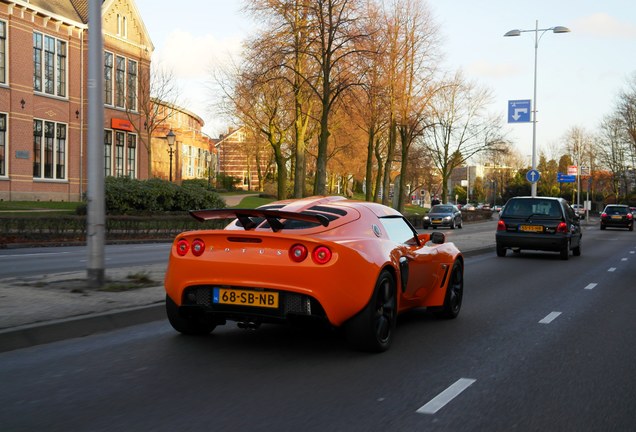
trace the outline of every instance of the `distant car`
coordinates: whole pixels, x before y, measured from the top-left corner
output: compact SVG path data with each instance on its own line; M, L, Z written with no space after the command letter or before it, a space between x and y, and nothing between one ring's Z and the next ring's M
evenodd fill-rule
M255 329L262 323L322 322L333 328L341 328L352 345L366 351L386 351L390 346L399 314L414 308L427 307L439 318L450 319L458 316L462 304L464 267L461 252L439 232L419 234L403 215L392 208L375 203L348 200L342 197L310 197L303 199L278 201L253 209L220 209L194 210L189 213L199 221L234 219L223 229L203 228L178 234L172 246L164 281L166 293L166 311L169 322L175 330L187 335L206 335L227 321L236 321L242 328Z
M560 253L561 259L565 260L569 259L570 250L576 256L581 255L582 234L579 219L566 201L560 198L548 197L514 197L509 200L500 214L496 234L496 252L499 257L504 257L508 249L512 249L516 251L525 250L554 251Z
M600 223L600 229L604 230L608 227L626 228L633 232L634 224L634 216L629 206L625 205L611 204L613 205L607 205L601 214Z
M423 217L423 229L442 227L450 227L451 229L455 229L455 227L462 228L463 226L462 213L455 205L449 204L440 204L432 207L428 214Z
M502 208L502 206L500 205L494 205L492 209L494 213L495 212L501 212Z
M473 205L471 204L467 204L462 207L462 210L473 211L477 208Z
M572 204L571 207L580 218L583 219L585 218L586 211L584 206L579 204Z
M636 207L630 207L630 210L633 216L636 216Z

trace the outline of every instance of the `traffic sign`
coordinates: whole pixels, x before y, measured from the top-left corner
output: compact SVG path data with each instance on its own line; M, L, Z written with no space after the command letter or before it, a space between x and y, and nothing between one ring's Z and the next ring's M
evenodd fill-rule
M540 179L540 175L539 171L535 169L531 169L526 173L526 177L527 181L531 183L535 183Z
M525 123L530 122L531 100L510 100L508 107L508 123Z
M557 182L562 183L574 183L576 180L576 175L567 175L560 172L558 172L557 175Z
M570 175L577 175L577 166L575 165L569 165L567 168L567 174Z

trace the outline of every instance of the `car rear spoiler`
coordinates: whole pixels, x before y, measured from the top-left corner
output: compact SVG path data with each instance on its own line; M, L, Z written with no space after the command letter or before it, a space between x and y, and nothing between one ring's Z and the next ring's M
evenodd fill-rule
M204 210L193 210L189 211L190 215L200 221L204 221L218 219L232 219L237 218L246 230L254 229L258 224L254 222L251 218L265 218L274 232L280 231L284 227L281 220L296 220L308 222L317 223L325 227L329 226L329 219L325 216L321 214L312 214L291 212L275 210L253 209L206 209Z

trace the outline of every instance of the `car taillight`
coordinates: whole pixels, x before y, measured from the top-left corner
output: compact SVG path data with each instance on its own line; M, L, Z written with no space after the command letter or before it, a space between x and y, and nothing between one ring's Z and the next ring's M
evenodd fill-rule
M557 227L556 230L557 233L566 233L568 232L567 225L565 222L560 222Z
M300 244L295 244L290 248L289 253L290 259L295 262L301 262L306 258L308 254L308 250L307 249L304 245Z
M205 250L205 243L200 239L195 239L192 243L192 252L194 256L201 256Z
M183 239L182 239L177 242L176 249L178 255L181 256L185 256L189 250L190 246L187 240Z
M627 215L627 219L631 220L632 218L633 220L633 216L632 213L628 213Z
M332 252L331 251L328 247L324 246L320 246L315 249L314 250L312 256L313 260L318 264L325 264L329 262L332 256Z
M506 225L504 221L503 220L499 220L497 226L497 231L505 231L506 229Z
M601 215L601 218L607 218L607 215L604 211Z

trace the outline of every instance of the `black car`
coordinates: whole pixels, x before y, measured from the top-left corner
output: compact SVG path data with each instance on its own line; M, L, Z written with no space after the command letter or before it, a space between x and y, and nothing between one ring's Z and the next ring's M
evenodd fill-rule
M496 233L496 251L498 256L505 257L508 248L515 251L526 250L534 250L559 252L561 259L567 260L571 249L575 256L580 256L582 234L580 226L580 219L566 201L561 198L549 197L514 197L508 201L500 215Z
M462 214L456 205L448 204L439 204L433 206L427 215L423 216L423 228L427 230L430 226L434 228L441 227L449 227L453 230L455 227L462 228Z
M634 216L629 206L625 205L611 204L613 205L607 205L601 214L600 225L600 229L603 230L607 227L614 227L627 228L631 231L633 231L634 223Z

